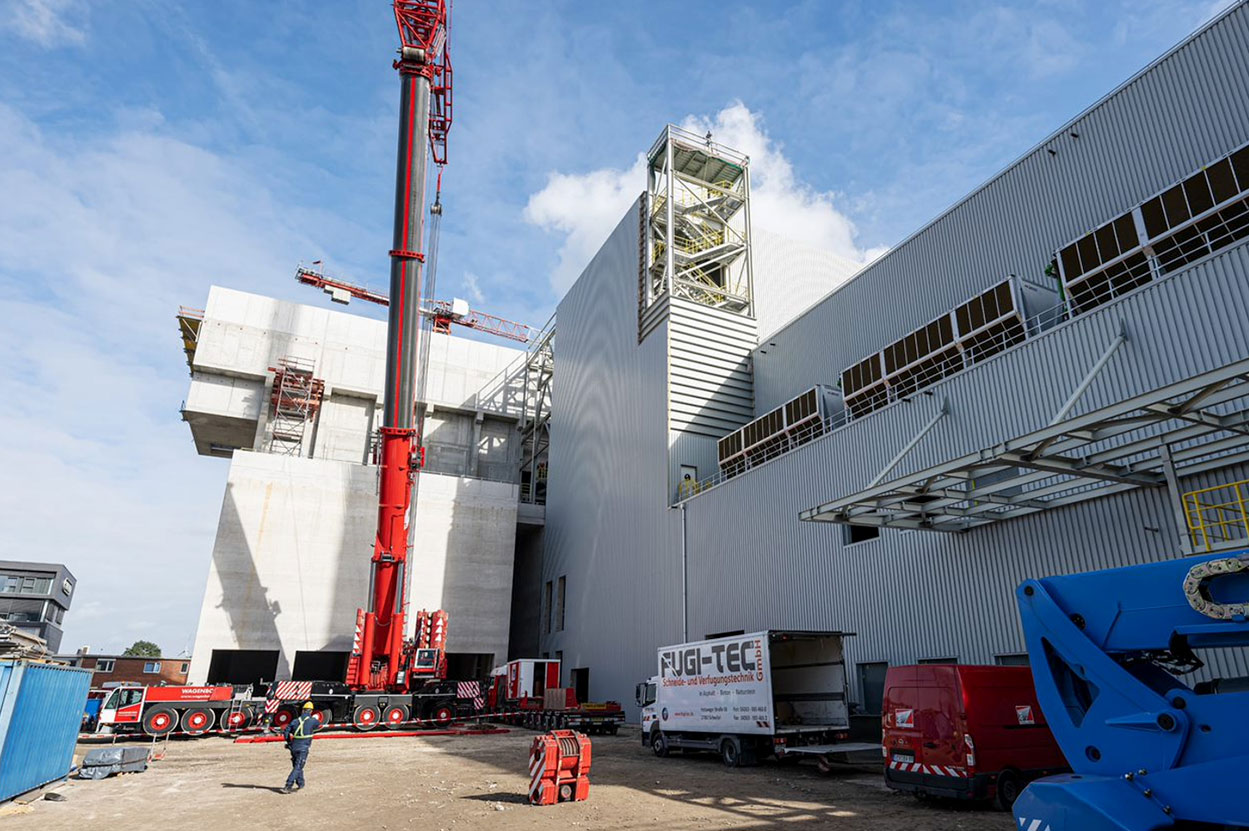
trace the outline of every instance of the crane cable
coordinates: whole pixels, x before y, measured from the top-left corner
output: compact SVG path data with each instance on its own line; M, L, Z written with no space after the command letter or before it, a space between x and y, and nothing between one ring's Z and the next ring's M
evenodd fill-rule
M441 189L443 164L438 166L434 201L430 206L430 220L427 233L425 270L422 291L422 301L428 305L435 295L441 220L442 216ZM416 415L417 440L422 449L422 460L424 459L425 435L426 391L431 340L434 319L432 315L423 313L418 344L418 364L415 402L419 409ZM414 529L420 480L420 468L414 465L409 525ZM407 617L409 603L408 592L404 591L403 614Z

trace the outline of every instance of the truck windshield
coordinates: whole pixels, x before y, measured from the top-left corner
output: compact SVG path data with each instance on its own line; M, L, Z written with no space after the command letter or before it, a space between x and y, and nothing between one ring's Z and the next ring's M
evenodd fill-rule
M105 702L102 706L102 709L118 709L121 690L119 689L113 691L107 698Z
M656 685L652 683L644 684L643 699L642 706L648 706L652 704L656 701Z

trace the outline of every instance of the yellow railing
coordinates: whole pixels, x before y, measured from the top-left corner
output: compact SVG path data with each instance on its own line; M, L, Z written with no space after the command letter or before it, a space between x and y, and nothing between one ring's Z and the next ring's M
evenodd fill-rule
M1188 492L1183 495L1183 503L1190 539L1194 548L1208 551L1227 542L1249 540L1249 513L1246 506L1246 499L1249 495L1249 479Z

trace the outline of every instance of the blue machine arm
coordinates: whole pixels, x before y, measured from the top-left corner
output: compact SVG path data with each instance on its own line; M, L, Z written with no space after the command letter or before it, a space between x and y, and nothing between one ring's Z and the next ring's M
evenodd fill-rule
M1249 646L1249 552L1234 552L1026 582L1016 591L1039 703L1074 773L1033 782L1014 804L1019 828L1029 831L1143 831L1174 828L1249 829L1249 692L1219 692L1212 682L1191 688L1178 677L1203 665L1197 650Z

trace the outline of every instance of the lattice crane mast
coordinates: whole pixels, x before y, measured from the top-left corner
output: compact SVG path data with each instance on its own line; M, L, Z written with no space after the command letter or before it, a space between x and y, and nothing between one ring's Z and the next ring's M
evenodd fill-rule
M433 331L447 333L453 324L527 344L532 339L534 332L531 326L470 308L467 302L457 298L452 300L430 300L419 310L422 315L431 319ZM364 287L326 276L323 272L310 267L298 266L295 279L302 284L321 289L330 296L333 302L346 304L352 299L358 299L384 306L389 306L389 296Z

